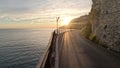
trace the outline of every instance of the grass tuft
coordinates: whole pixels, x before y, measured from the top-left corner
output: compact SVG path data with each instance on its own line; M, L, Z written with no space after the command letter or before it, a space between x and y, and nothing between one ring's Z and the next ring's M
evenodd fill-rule
M98 44L99 44L99 40L97 39L95 34L91 33L93 34L90 34L89 39L94 42Z

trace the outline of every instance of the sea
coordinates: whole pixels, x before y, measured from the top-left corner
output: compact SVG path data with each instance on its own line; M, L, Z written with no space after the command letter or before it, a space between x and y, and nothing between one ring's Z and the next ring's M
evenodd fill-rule
M35 68L38 63L41 59L41 57L42 57L44 53L46 48L47 48L49 40L51 36L51 34L53 31L53 29L0 29L0 68Z

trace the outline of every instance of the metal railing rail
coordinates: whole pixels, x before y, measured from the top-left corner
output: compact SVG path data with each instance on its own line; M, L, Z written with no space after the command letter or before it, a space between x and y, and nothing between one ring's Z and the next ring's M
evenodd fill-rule
M53 50L53 48L55 41L56 36L55 32L55 30L52 34L49 42L46 50L39 63L36 67L37 68L51 68L51 55L53 54L51 54Z

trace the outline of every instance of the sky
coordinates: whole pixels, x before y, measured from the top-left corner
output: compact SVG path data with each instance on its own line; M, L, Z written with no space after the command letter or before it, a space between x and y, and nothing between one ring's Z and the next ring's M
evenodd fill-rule
M0 0L0 28L52 28L56 26L56 17L60 17L60 24L61 22L64 18L69 17L72 19L78 17L82 15L88 14L91 8L91 4L92 4L91 0Z

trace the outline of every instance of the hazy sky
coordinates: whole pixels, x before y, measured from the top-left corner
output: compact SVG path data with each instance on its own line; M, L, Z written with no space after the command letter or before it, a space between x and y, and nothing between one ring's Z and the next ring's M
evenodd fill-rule
M32 28L37 27L37 28L40 27L54 27L55 25L55 20L57 16L60 16L62 21L65 17L69 17L73 18L83 15L88 14L89 10L90 12L92 2L90 1L92 0L0 0L0 28L25 28L34 27Z

